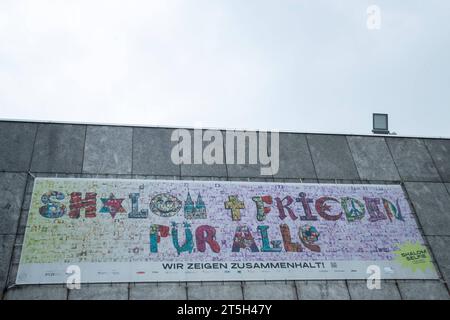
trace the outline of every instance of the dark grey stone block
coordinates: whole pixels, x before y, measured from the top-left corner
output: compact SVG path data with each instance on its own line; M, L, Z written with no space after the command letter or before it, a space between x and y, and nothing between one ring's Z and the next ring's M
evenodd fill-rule
M19 286L15 286L9 289L6 293L4 300L67 300L67 288L63 285L21 285Z
M425 235L450 235L450 213L449 209L450 197L443 183L406 182L405 185L407 191L410 199L414 207Z
M346 282L338 280L334 281L296 281L298 296L299 294L299 300L349 300L350 296L347 287Z
M320 179L360 179L345 136L319 135L307 135L307 139L310 149L313 162L316 170L317 176Z
M188 300L242 300L243 298L242 290L240 282L208 282L206 283L188 283Z
M446 236L428 236L427 239L440 270L447 284L450 283L450 237Z
M255 138L257 156L256 163L251 164L249 155L251 142L249 138L246 138L244 147L245 153L245 159L244 164L238 164L238 145L241 146L237 139L226 138L229 132L224 132L225 150L225 159L227 168L228 178L263 178L272 177L273 173L272 171L269 175L261 175L261 168L266 168L270 165L261 165L259 157L259 137L258 132L246 132L245 134L251 135L256 134L256 140ZM267 150L271 151L270 150L271 143L271 139L268 134L268 141ZM227 150L232 150L234 151L227 155Z
M441 139L437 140L425 139L422 141L424 141L432 158L437 169L443 181L450 182L450 139Z
M32 160L31 171L36 172L78 173L82 171L86 126L78 125L52 124L40 124L38 130Z
M26 173L12 173L2 172L0 175L0 191L2 196L0 198L0 218L2 222L0 224L0 234L15 234L16 232L20 214L20 210L24 193L26 181Z
M256 177L262 176L260 174L260 166L258 165L232 164L228 165L227 163L228 176L231 177L239 177L243 178Z
M398 286L401 293L402 299L407 300L449 300L450 298L448 291L444 284L440 281L430 280L397 280Z
M349 280L347 282L350 295L352 300L400 300L401 298L400 294L395 281L381 281L381 289L368 289L366 280Z
M180 176L180 166L172 162L171 155L172 149L176 146L177 142L171 142L171 136L174 129L156 128L133 128L133 173L137 174L154 175L169 175Z
M6 284L8 272L11 260L15 235L0 235L0 299Z
M244 300L297 300L297 297L295 283L292 281L285 282L283 281L271 281L266 283L262 282L246 282L244 285Z
M132 128L109 126L88 126L87 128L83 167L83 173L112 174L131 174L132 160Z
M0 122L0 171L28 171L30 167L31 158L33 150L33 146L37 128L37 124L30 123Z
M201 153L203 159L202 164L195 164L194 161L194 130L188 130L191 136L191 157L190 164L181 164L181 176L200 176L227 177L227 170L225 162L225 158L224 137L222 132L216 132L222 136L222 141L221 146L222 156L216 155L219 163L208 164L203 157L203 152L210 144L215 142L202 142L202 149L197 151ZM203 135L205 132L203 129Z
M405 181L440 181L439 175L433 163L433 161L426 148L424 143L420 139L408 138L386 138L386 141L389 147L401 177Z
M278 173L274 174L274 178L316 178L316 174L309 150L305 134L284 133L280 133L279 142L279 168Z
M227 177L226 166L227 165L222 165L214 164L210 165L202 164L204 165L196 164L191 164L189 165L180 165L181 169L181 176L200 176L205 177L209 176L216 177Z
M130 290L130 300L187 300L187 294L186 285L183 283L158 283L160 284L152 283L137 283L131 285Z
M115 283L113 284L81 284L80 289L76 289L68 290L68 299L71 300L128 300L128 283Z
M391 155L384 139L385 138L377 137L348 136L347 138L351 152L361 179L374 180L400 180L400 178Z

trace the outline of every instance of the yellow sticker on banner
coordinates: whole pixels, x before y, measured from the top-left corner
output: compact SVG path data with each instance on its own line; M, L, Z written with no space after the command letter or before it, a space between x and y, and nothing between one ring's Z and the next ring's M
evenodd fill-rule
M415 272L419 269L424 272L428 268L433 269L431 258L426 247L418 242L414 244L410 242L407 242L400 246L399 245L399 250L393 252L396 254L396 260L403 266L401 267L410 268Z

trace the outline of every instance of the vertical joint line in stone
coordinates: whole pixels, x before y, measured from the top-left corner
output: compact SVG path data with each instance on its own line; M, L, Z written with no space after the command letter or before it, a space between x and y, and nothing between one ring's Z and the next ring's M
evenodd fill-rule
M441 175L441 174L432 155L432 154L429 149L427 145L424 140L421 139L420 141L422 142L425 147L426 150L432 161L433 165L435 168L442 183L445 181Z
M66 286L66 300L69 300L69 297L70 291ZM80 289L81 291L81 288Z
M400 287L398 283L398 279L395 280L395 285L399 293L400 299L403 300L404 300L403 296L402 295L402 291L401 293Z
M294 286L296 298L298 300L300 300L300 297L297 283L299 282L294 280Z
M29 159L28 171L32 170L31 169L32 162L34 154L36 141L37 141L38 129L39 131L40 124L37 124L35 128L35 134L34 136L32 150L30 160Z
M397 171L398 175L400 179L401 184L405 183L404 182L403 178L399 170L398 166L391 150L390 146L386 137L382 137L382 140L383 138L386 145L390 155L393 161L395 167Z
M358 175L360 181L361 179L362 181L358 168L356 164L356 162L354 158L353 153L351 149L350 145L348 141L348 137L346 135L345 138L346 144L349 150L351 157L353 165Z
M402 182L401 186L404 194L408 204L413 214L413 216L417 226L421 233L422 238L426 239L425 238L425 232L418 218L417 211L411 199L404 183Z
M346 280L348 279L344 280L349 296L349 300L353 300L350 289L349 288L348 280Z
M131 176L130 174L131 178L134 172L134 141L135 131L135 127L133 127L132 130L132 135L131 152Z
M86 124L85 126L84 140L83 145L83 153L82 157L81 172L79 173L83 174L84 162L86 146L87 133L87 129L88 127Z
M308 135L309 134L305 134L305 138L307 147L309 154L313 167L315 175L315 178L318 179L319 179L316 168L313 157L312 156L312 155L309 144Z
M177 180L183 180L181 179L182 175L182 164L178 164L179 171L179 175L177 176L181 177ZM178 135L177 139L178 143L180 140L179 138L181 137ZM179 156L180 149L178 149L178 154ZM192 145L192 140L190 141L191 143L191 147ZM178 144L177 142L177 146L179 146L179 143ZM176 180L178 179L173 179ZM178 130L177 132L179 132Z
M438 272L440 282L441 281L445 284L447 284L447 289L448 287L448 285L444 277L444 275L436 258L432 249L432 248L428 242L428 239L425 237L423 237L426 245L431 254L433 264L437 270ZM437 237L435 236L430 236L433 237ZM449 291L450 293L450 290Z
M225 160L224 162L226 173L226 180L229 181L229 176L227 160L226 155L226 146L225 148L226 142L224 138L224 133L221 129L220 132L222 136L223 146L222 145L223 149L224 159Z

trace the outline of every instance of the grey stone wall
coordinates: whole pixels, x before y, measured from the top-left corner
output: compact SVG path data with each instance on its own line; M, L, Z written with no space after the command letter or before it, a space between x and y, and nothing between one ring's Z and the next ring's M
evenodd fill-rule
M280 170L275 176L261 177L258 165L174 165L170 160L170 136L173 129L114 126L55 124L0 121L0 277L0 298L7 299L249 299L449 299L450 267L450 165L450 139L438 139L287 133L280 133ZM413 280L383 281L381 290L368 290L364 281L293 281L150 283L100 284L83 285L81 290L68 290L62 285L15 285L15 281L25 229L33 182L36 176L49 177L77 177L167 179L267 181L290 182L401 184L404 188L440 275L440 280Z

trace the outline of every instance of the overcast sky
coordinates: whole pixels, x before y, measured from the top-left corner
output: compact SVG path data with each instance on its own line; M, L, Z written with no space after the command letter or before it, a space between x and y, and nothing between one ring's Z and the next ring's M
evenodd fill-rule
M247 0L82 1L0 0L0 118L70 121L81 122L271 129L311 132L371 133L373 112L390 113L390 130L402 135L442 136L450 137L450 1L417 1L391 0L387 1ZM367 29L367 9L373 3L381 9L381 30Z

